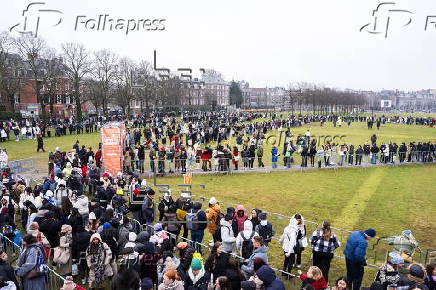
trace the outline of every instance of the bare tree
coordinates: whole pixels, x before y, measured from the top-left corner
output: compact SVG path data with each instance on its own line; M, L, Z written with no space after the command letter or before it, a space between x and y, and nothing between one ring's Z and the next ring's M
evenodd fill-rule
M157 77L154 72L151 64L147 61L141 61L135 68L132 72L131 83L132 81L132 87L135 99L140 101L141 112L145 111L143 107L145 104L145 110L148 114L150 104L153 100L156 90Z
M136 65L131 59L124 57L119 60L116 78L115 79L115 87L114 92L113 99L116 104L121 107L125 115L130 115L131 111L131 102L136 99L132 89L132 78L134 73L136 69Z
M42 86L42 90L44 101L49 103L50 114L51 118L55 118L54 111L54 105L57 100L57 96L61 85L64 85L63 79L65 70L63 65L61 61L57 56L55 49L47 49L44 61L43 59L45 70L45 81Z
M47 76L50 74L49 71L51 67L51 59L48 59L52 56L48 50L46 43L43 39L34 37L28 34L25 34L20 37L15 39L14 44L21 58L27 63L27 67L29 71L28 79L32 82L32 86L36 96L37 100L41 107L42 118L46 119L45 98L43 91L44 86L47 81Z
M97 112L102 105L102 98L103 100L101 87L99 84L95 79L86 79L84 82L84 91L83 93L84 101L90 101L91 103L94 107L96 111Z
M117 75L117 67L118 59L117 55L106 49L94 52L94 64L92 68L92 74L96 81L100 91L101 103L102 108L105 115L107 115L107 111L110 98L110 90L112 87Z
M13 40L6 31L0 34L0 96L2 96L0 103L5 104L5 108L9 107L11 111L15 111L15 95L22 88L23 63L18 55L14 55L12 52L13 46Z
M89 56L89 53L86 49L82 44L70 43L66 43L62 45L62 53L67 76L69 80L72 85L72 95L74 98L74 102L76 106L76 117L79 122L82 118L82 109L81 107L85 100L81 93L82 87L84 83L84 77L89 73L91 68Z

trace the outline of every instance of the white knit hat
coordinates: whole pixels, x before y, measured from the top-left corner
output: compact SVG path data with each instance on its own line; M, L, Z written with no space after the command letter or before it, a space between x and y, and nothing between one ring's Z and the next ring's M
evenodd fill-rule
M129 235L129 241L131 242L135 242L137 237L137 236L134 232L130 232Z
M213 198L210 198L209 203L210 205L214 205L217 204L217 201L215 197L211 197Z

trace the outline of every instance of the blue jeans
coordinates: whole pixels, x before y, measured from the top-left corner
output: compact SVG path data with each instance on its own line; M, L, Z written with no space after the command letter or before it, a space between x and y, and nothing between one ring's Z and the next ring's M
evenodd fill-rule
M371 164L376 164L377 154L373 153L371 153Z
M277 168L277 162L272 162L272 168Z
M201 253L201 247L200 243L202 243L204 235L204 230L191 230L191 239L195 244L195 249L199 252Z

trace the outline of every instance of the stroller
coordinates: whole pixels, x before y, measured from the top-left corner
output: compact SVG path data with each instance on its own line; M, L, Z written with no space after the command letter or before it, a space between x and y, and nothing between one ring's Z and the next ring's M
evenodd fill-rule
M381 240L386 240L390 246L393 246L393 250L397 253L403 258L406 263L413 263L413 256L416 250L421 251L418 243L413 235L411 230L403 230L400 235L381 238L377 241L377 243Z

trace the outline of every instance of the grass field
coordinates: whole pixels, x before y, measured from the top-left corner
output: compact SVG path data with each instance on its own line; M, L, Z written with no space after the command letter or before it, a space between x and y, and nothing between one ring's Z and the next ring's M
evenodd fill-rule
M436 210L436 164L431 165L411 165L391 167L310 170L301 172L297 171L224 175L194 175L193 182L194 194L208 197L215 196L218 200L225 201L223 208L241 203L248 209L255 207L271 212L289 216L297 212L301 213L306 219L318 223L329 219L334 227L349 230L364 229L371 227L376 229L379 237L394 235L405 229L412 229L423 249L436 249L436 227L434 217ZM335 136L343 136L339 143L364 144L374 132L378 137L378 142L393 142L436 141L436 128L392 124L382 125L380 130L368 130L365 123L352 123L351 129L345 126L334 128L330 122L323 127L317 123L298 128L290 128L293 135L303 134L309 128L313 136L319 139L320 145L326 141L324 136L331 139ZM69 150L78 138L82 145L97 147L99 140L99 133L45 139L45 147L48 152L58 146L63 150ZM48 153L36 153L36 140L19 141L0 144L8 150L10 160L40 156L42 161ZM273 241L270 248L271 264L280 269L283 255L278 241ZM369 263L379 263L385 253L383 245L372 251L372 246L368 249ZM278 238L289 219L270 214L269 219L275 226ZM342 260L335 259L331 271L331 280L345 273L345 266ZM176 189L178 184L184 183L181 176L158 178L157 182L161 184L169 184ZM270 165L270 147L274 138L269 138L265 148L265 164ZM310 252L306 250L303 257L303 269L310 265ZM374 277L374 270L368 269L364 279L367 285ZM336 230L342 244L346 242L347 231ZM297 282L290 282L288 289L296 289ZM316 227L312 224L308 224L309 235ZM198 184L206 184L206 191L200 190ZM336 254L342 254L342 247ZM268 135L277 135L275 131ZM207 206L207 199L202 206ZM280 137L275 137L277 143ZM299 162L298 155L295 162ZM378 257L374 261L375 253Z
M229 176L213 175L197 175L193 177L194 193L208 197L214 196L219 200L226 201L225 208L231 205L242 204L248 209L259 208L271 213L278 213L289 216L298 212L308 220L320 223L324 220L329 220L335 228L350 230L360 230L372 227L376 229L379 237L396 235L405 229L412 229L423 249L436 249L434 214L436 207L434 199L436 195L435 177L436 173L436 165L416 166L411 166L371 168L367 169L359 168L335 170L320 170L300 172L276 172L261 174L234 174ZM280 269L283 255L281 246L274 240L270 246L270 255L273 265ZM368 250L368 263L380 264L385 254L386 245L382 243L374 252L370 246ZM269 219L276 228L278 238L289 220L270 213ZM332 267L331 277L337 277L345 273L345 266L343 260L336 259ZM156 180L160 184L168 184L175 188L184 181L181 177L167 177ZM368 283L374 278L375 270L368 269L364 280ZM343 244L346 242L347 232L337 229L337 234ZM310 252L306 251L303 258L304 267L310 266ZM317 226L307 223L308 232L312 232ZM206 184L206 189L203 193L196 184ZM337 250L337 254L342 254L342 247ZM202 203L207 205L207 200ZM376 253L378 257L374 260Z

